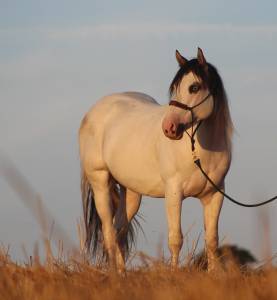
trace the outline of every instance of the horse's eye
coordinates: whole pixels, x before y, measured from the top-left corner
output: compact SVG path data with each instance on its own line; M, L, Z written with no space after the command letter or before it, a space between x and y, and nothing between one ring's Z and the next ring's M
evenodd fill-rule
M197 93L200 89L200 85L197 83L193 83L195 84L190 85L189 89L189 93Z

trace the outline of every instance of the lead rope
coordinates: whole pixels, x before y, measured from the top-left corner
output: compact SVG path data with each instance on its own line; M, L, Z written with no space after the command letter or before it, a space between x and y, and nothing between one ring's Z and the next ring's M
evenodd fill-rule
M192 109L187 109L191 112L192 122L191 130L191 134L189 134L185 129L185 131L190 138L191 142L191 147L193 159L195 164L199 169L205 178L210 182L213 187L225 197L232 202L240 206L245 207L257 207L262 206L271 202L272 202L277 199L277 195L265 201L255 204L245 204L238 201L228 195L217 186L207 174L203 169L201 165L200 158L198 158L195 149L195 139L194 137L197 131L201 124L201 121L199 121L194 131L193 126L193 113Z

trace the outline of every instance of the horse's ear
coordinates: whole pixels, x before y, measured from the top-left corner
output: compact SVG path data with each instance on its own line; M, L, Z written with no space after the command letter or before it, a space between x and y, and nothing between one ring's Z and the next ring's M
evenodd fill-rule
M198 47L197 58L198 61L200 65L204 67L206 70L207 66L207 63L203 53L202 49Z
M180 51L176 50L176 59L180 67L184 66L187 62L187 59L182 56L179 52Z

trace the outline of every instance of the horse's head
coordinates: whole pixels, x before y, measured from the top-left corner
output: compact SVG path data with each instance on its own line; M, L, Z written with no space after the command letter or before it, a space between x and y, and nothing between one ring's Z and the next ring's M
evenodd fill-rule
M211 64L207 63L202 50L198 48L197 58L189 60L185 59L176 49L176 58L179 64L180 68L177 73L170 86L170 95L174 101L171 101L166 114L163 120L162 125L163 132L168 138L175 139L179 139L182 137L184 130L194 122L209 118L212 114L216 107L216 94L220 91L222 91L222 82L215 68Z

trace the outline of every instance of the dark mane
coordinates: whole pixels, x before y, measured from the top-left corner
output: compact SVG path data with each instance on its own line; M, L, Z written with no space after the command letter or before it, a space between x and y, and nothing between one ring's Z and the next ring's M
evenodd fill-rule
M207 62L206 69L201 65L199 64L198 60L195 58L186 62L186 64L179 69L171 83L169 89L169 94L171 99L175 94L175 92L178 88L184 75L185 75L191 72L197 76L202 82L204 86L208 88L214 99L214 110L212 114L209 118L209 121L213 123L214 126L219 126L224 128L224 132L227 144L231 147L231 141L233 130L233 125L230 114L229 109L227 96L224 87L222 80L216 68L211 64Z

